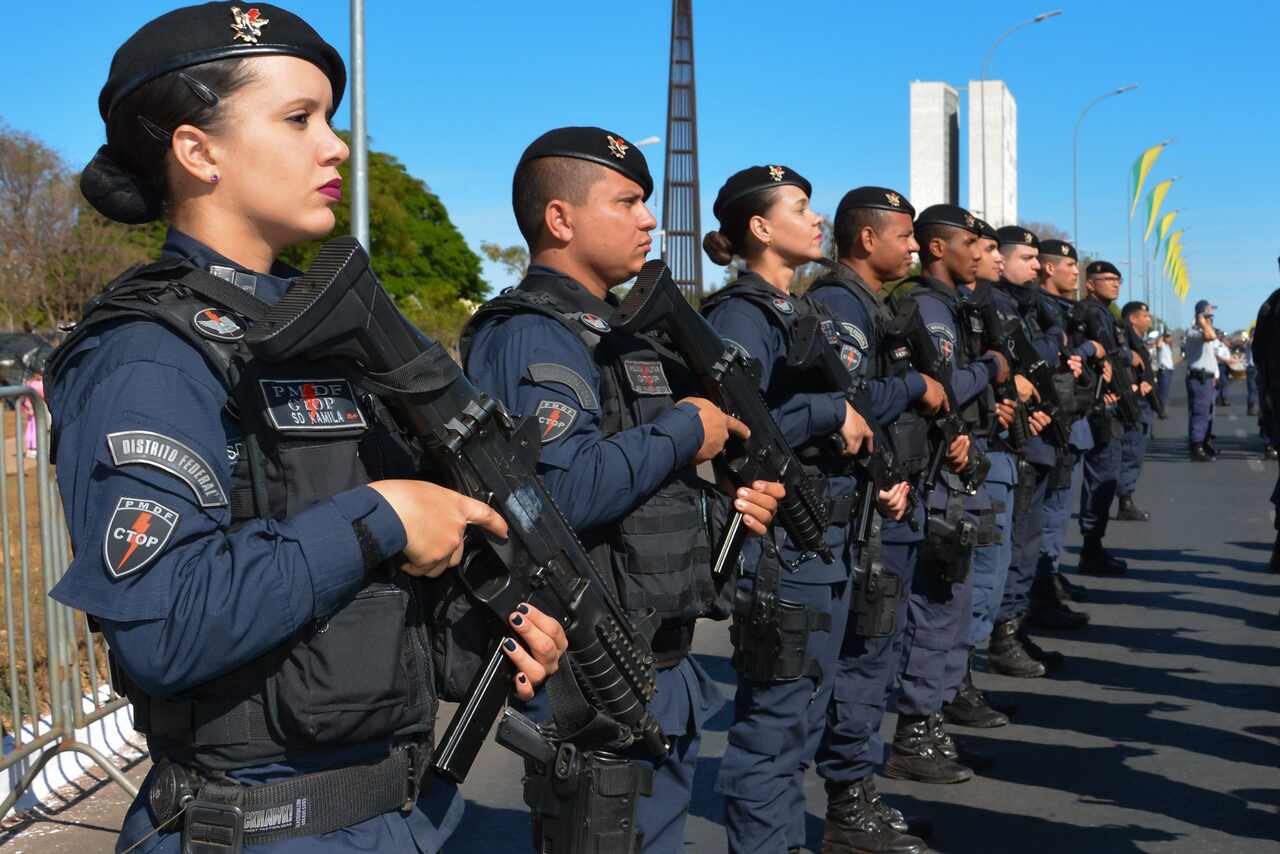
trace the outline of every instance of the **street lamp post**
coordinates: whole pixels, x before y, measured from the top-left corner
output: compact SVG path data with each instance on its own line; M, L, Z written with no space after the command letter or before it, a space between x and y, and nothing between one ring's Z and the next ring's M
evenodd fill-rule
M365 90L365 53L364 0L350 0L351 54L352 63L351 86L352 163L351 172L352 182L351 211L352 232L367 252L371 252L369 231L368 162Z
M1108 98L1123 94L1137 88L1137 84L1129 84L1098 96L1088 103L1079 115L1074 127L1073 137L1073 240L1078 252L1081 248L1078 230L1078 140L1080 127L1087 113L1100 102Z
M986 136L985 115L985 85L991 58L995 50L1002 42L1019 29L1039 23L1062 14L1062 9L1043 13L1013 26L1000 36L988 49L982 61L979 92L980 104L980 143L982 166L982 199L983 207L981 213L982 219L989 219L990 215L987 203L987 184L985 140Z

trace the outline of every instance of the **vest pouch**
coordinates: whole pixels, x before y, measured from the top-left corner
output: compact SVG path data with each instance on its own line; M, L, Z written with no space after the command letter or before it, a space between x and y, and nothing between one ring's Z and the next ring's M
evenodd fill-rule
M710 554L700 492L680 482L673 482L665 486L622 520L614 546L615 564L624 607L632 613L653 607L658 622L689 622L699 613L695 582L696 567L709 565Z
M904 472L911 476L922 474L928 467L930 452L928 437L929 424L926 420L910 412L904 412L892 421L887 428L887 436L900 462Z
M286 516L292 515L317 502L371 481L359 456L359 439L332 440L313 443L282 443L278 450L279 461L283 469L286 505Z
M276 713L290 741L297 738L316 744L365 741L388 736L429 713L429 666L426 649L416 636L418 629L409 620L411 593L393 584L376 582L363 589L351 602L329 617L312 622L273 678Z

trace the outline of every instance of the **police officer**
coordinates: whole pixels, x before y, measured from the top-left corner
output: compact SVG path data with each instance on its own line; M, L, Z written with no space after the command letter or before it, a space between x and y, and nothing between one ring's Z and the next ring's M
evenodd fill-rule
M824 779L828 797L824 838L827 845L843 844L847 850L876 852L905 850L913 844L899 815L881 802L874 776L884 765L887 748L880 737L881 724L900 665L907 604L924 527L924 504L917 502L913 521L885 520L861 552L862 567L881 566L884 588L896 591L897 599L891 628L858 627L871 621L853 619L841 640L826 728L815 758L819 775ZM885 283L906 277L918 248L913 235L915 210L900 192L867 185L847 192L837 207L832 229L839 265L814 282L807 293L840 320L842 336L853 339L842 347L842 356L856 379L866 381L873 408L871 416L884 426L897 459L917 491L929 456L927 422L920 416L936 414L946 403L940 383L915 371L901 354L895 354L886 336L893 317L884 301ZM868 605L854 597L855 615Z
M1145 336L1151 325L1151 318L1147 304L1132 300L1121 309L1122 322L1129 348L1141 359L1142 366L1137 373L1139 401L1142 417L1138 425L1126 428L1122 441L1122 456L1121 471L1117 489L1119 501L1117 519L1123 521L1150 521L1150 513L1136 505L1133 498L1141 472L1147 444L1149 440L1154 413L1148 399L1155 391L1153 370Z
M963 455L955 455L926 498L929 511L924 541L909 600L896 733L885 768L887 776L933 783L953 783L971 779L972 769L950 758L957 753L944 727L941 709L956 686L954 650L967 643L973 593L972 548L993 543L995 534L990 500L982 485L985 473L980 450L965 447ZM975 356L968 325L961 325L959 288L975 280L981 259L979 221L967 211L954 205L934 205L919 214L914 225L922 272L909 293L941 359L941 372L949 376L959 413L973 435L989 434L995 421L995 401L990 385L1008 379L1008 365L999 354L987 351ZM895 299L895 311L905 311L907 305Z
M831 509L825 539L836 559L829 563L796 547L787 537L768 544L743 582L743 605L766 593L805 608L811 619L803 676L779 672L778 662L753 660L747 613L735 612L735 665L739 676L729 740L716 786L726 801L726 824L731 852L781 851L803 844L803 773L823 733L834 680L834 664L849 614L852 570L858 555L848 533L857 483L840 461L821 455L809 468L825 481L825 497ZM836 332L831 318L807 297L793 297L788 290L797 267L822 259L822 218L809 207L810 182L788 166L752 166L728 177L713 206L720 228L705 235L704 247L712 261L725 267L736 257L744 260L747 269L734 281L705 300L701 310L721 335L757 360L761 367L761 390L788 442L796 449L823 445L838 431L846 456L858 453L871 431L840 390L819 388L786 366L795 321L816 313ZM921 851L919 840L903 836L890 851ZM898 486L897 511L905 509L906 485Z
M429 776L438 677L467 679L432 660L433 609L460 554L468 525L502 537L506 524L485 504L415 478L417 456L345 359L265 365L244 344L245 329L285 295L297 271L274 260L281 250L331 231L347 148L327 124L346 83L340 55L297 16L277 6L212 3L169 12L143 26L117 51L99 101L108 139L81 176L84 195L106 217L130 224L165 218L171 226L159 261L127 272L98 295L51 363L49 387L58 478L76 557L51 596L86 613L108 641L113 667L155 761L123 823L118 849L161 851L299 851L440 850L462 814L457 788ZM557 622L526 606L511 615L508 653L519 671L514 688L523 698L555 668L566 641Z
M1042 590L1058 604L1065 604L1067 600L1083 601L1087 593L1083 587L1071 581L1060 570L1059 561L1064 549L1071 491L1079 476L1083 453L1093 447L1092 432L1084 415L1092 402L1091 373L1084 369L1086 359L1096 364L1105 354L1100 344L1086 340L1074 347L1064 343L1078 293L1079 272L1077 251L1071 243L1055 239L1040 240L1040 283L1034 308L1038 325L1046 336L1052 336L1067 353L1074 381L1059 383L1059 399L1068 410L1065 416L1071 420L1068 448L1058 458L1046 490L1042 516L1042 536L1033 592L1033 607L1039 603Z
M625 609L650 632L658 667L657 692L650 708L670 740L671 754L656 769L651 797L641 798L637 821L647 853L680 851L703 727L723 701L710 676L689 653L698 616L723 617L709 563L715 534L708 526L718 500L696 473L695 465L717 456L730 434L744 436L745 427L701 397L688 396L695 383L682 362L652 336L617 334L607 322L618 302L609 290L634 276L644 263L656 222L644 203L654 187L643 153L623 136L598 127L566 127L548 131L526 147L513 177L513 206L517 223L529 247L531 264L523 282L482 306L463 334L462 351L468 374L514 413L538 419L541 429L540 474L600 568L609 567ZM764 533L781 492L781 485L757 483L754 489L741 489L732 503L754 533Z
M1195 305L1195 319L1184 339L1187 368L1186 384L1188 397L1190 459L1194 462L1208 462L1216 459L1217 452L1212 443L1215 402L1215 386L1218 381L1219 364L1228 358L1213 326L1214 306L1206 300L1199 300Z
M1095 575L1121 575L1128 569L1126 562L1110 554L1102 545L1119 477L1122 427L1110 408L1116 401L1115 395L1109 395L1104 408L1090 417L1094 448L1085 453L1083 460L1084 475L1079 517L1083 543L1079 564L1081 573ZM1097 342L1112 357L1129 361L1136 358L1129 349L1123 330L1111 314L1109 306L1118 296L1122 278L1117 268L1108 261L1093 261L1086 268L1086 298L1077 303L1072 321L1076 328L1077 343L1089 340Z

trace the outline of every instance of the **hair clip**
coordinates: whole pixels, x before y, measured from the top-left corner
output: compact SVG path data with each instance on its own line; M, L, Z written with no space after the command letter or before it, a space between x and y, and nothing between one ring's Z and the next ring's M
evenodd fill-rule
M216 106L220 99L219 96L203 83L184 72L178 72L178 76L191 90L194 94L209 106Z
M165 130L146 117L138 114L137 118L149 135L156 141L162 143L167 143L171 137L171 133Z

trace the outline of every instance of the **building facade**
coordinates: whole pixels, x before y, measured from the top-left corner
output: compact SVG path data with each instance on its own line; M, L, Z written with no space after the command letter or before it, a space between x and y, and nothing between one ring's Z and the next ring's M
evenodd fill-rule
M1018 223L1017 196L1017 107L1013 96L1002 81L969 81L968 172L968 209L997 228Z
M911 81L910 86L910 161L909 198L915 209L920 210L934 204L959 204L959 94L953 87L941 82Z

